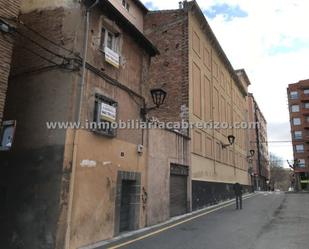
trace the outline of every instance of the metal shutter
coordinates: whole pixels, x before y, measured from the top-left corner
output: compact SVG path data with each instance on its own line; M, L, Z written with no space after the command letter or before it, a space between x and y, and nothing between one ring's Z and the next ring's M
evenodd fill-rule
M187 212L187 183L188 169L186 166L182 166L173 164L172 166L171 164L170 183L170 217L175 216L183 214Z

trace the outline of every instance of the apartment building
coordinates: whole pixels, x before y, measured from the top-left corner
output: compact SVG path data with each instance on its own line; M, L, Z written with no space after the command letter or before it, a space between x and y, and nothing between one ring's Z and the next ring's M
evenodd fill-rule
M215 124L243 122L247 121L247 105L246 98L249 81L237 75L215 36L197 3L193 1L188 2L184 1L178 9L147 12L144 29L146 36L152 40L161 53L153 59L150 68L150 84L160 83L169 92L170 96L160 110L152 113L161 120L177 122L186 121L193 123L204 123ZM250 188L250 179L247 160L248 152L246 130L233 128L214 128L198 127L182 131L190 136L190 164L192 203L192 208L196 209L233 196L232 185L236 182L241 183L246 190ZM235 143L228 142L235 137ZM183 115L185 109L189 116Z
M269 157L268 147L267 130L267 124L266 120L257 103L252 93L248 93L248 108L249 122L255 125L249 129L249 143L250 149L256 151L251 159L252 167L252 184L255 190L267 190L270 178Z
M308 148L309 125L309 79L305 80L302 80L296 83L289 84L287 90L289 111L290 115L291 134L292 140L293 150L293 154L295 162L294 165L294 169L296 184L296 189L308 189L309 183L309 162L308 155L309 146Z
M7 88L8 84L8 79L10 71L11 61L12 54L14 41L13 34L16 24L15 20L19 13L20 7L20 0L1 0L0 3L0 138L2 140L1 130L3 119L3 112L6 99ZM0 140L0 149L4 147L8 141Z
M166 93L160 84L149 84L148 75L151 58L158 54L158 50L144 34L144 18L148 11L139 0L81 1L58 0L44 1L24 0L15 38L16 46L14 50L7 102L4 117L8 120L16 120L18 124L14 144L11 151L0 155L0 163L3 167L0 182L7 197L2 204L4 220L1 224L0 248L77 248L110 238L122 232L153 224L188 210L188 167L189 163L188 148L189 138L183 134L173 130L106 127L100 125L120 121L148 121L151 110L160 109ZM170 215L170 201L175 207ZM169 168L170 164L174 169L171 177Z

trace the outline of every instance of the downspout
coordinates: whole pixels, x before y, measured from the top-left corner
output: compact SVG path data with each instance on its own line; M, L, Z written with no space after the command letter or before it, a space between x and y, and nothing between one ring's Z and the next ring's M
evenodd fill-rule
M80 81L80 86L78 106L78 115L76 118L80 126L81 120L82 106L84 91L85 80L86 70L87 57L88 45L89 33L90 13L91 9L95 7L99 2L101 0L96 0L93 4L86 9L85 29L84 36L83 46L82 67L82 73ZM78 138L78 134L76 128L74 131L73 148L72 152L73 156L72 165L72 169L70 182L69 199L67 219L67 226L65 240L65 249L70 249L70 239L71 227L72 215L73 197L75 181L75 175L77 163L77 156Z
M99 0L96 0L91 6L86 9L85 31L84 35L82 63L82 73L80 85L79 107L78 118L78 122L82 121L81 120L82 105L84 92L85 77L86 71L87 53L88 49L89 29L90 10L96 6L99 2Z

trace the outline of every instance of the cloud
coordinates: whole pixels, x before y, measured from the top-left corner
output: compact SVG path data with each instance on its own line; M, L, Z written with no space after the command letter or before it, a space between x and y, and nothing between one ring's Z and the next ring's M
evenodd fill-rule
M234 68L245 68L252 84L249 90L254 93L255 98L268 122L269 138L276 140L291 140L290 135L288 105L286 91L288 84L297 82L300 80L309 78L308 62L309 54L309 34L307 26L309 19L308 11L309 7L309 0L261 0L257 1L239 0L197 0L197 1L208 21ZM291 145L282 143L270 146L270 151L285 159L291 159L293 155ZM177 9L179 0L146 0L152 2L153 6L159 9ZM247 14L237 18L239 9ZM236 9L236 14L232 11ZM285 124L280 127L280 123Z
M144 2L144 5L150 10L158 10L158 6L157 8L153 3L154 2L149 1L145 1L147 2Z
M225 3L221 3L223 4L217 4L212 6L204 11L204 13L207 17L212 19L219 15L221 15L223 16L225 21L230 21L235 18L237 17L239 18L248 16L248 13L243 10L237 5L233 6L234 5L229 5Z

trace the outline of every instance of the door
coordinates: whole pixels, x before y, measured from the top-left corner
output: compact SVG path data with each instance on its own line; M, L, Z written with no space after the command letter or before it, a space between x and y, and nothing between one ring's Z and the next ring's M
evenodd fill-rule
M125 231L132 230L132 224L134 217L132 217L132 214L134 206L132 202L133 200L134 191L135 181L131 180L122 180L121 193L120 217L119 231L121 232Z
M170 181L170 217L175 216L183 214L187 212L187 185L188 171L188 167L185 166L172 164L171 166Z

